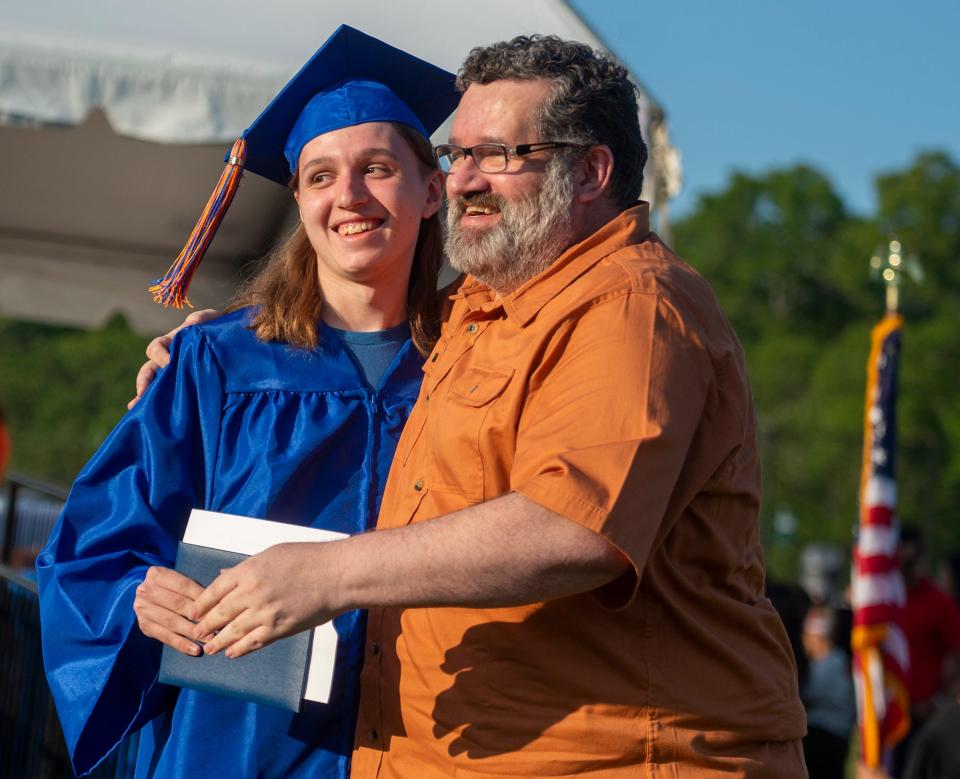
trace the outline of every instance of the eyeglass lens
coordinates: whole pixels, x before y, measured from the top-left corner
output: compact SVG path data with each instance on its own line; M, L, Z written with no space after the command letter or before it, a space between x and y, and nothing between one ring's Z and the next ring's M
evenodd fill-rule
M507 151L504 146L496 144L482 144L470 148L469 152L478 168L482 171L488 173L503 172L507 167ZM465 148L454 146L441 146L439 150L438 158L442 170L448 172L454 164L466 156Z

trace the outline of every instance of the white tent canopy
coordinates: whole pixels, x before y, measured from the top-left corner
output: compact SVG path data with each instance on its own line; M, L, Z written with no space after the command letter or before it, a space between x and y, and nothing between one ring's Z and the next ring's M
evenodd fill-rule
M36 0L0 6L0 170L4 171L0 193L0 314L91 326L120 309L141 330L153 331L180 317L153 306L143 289L150 278L161 275L181 244L219 172L222 156L206 144L225 146L238 136L281 86L341 22L349 24L454 71L470 47L528 33L552 33L602 48L603 44L567 3L557 0L490 0L472 8L429 0L390 3L376 0L352 4L298 0L166 0L161 4L135 0ZM235 259L256 256L272 241L289 207L285 191L247 179L236 201L241 210L228 216L192 297L199 304L219 304L232 284ZM670 156L662 110L641 86L641 116L648 140L656 137L659 148L652 149L652 182L669 180L657 171ZM645 194L663 196L659 185Z

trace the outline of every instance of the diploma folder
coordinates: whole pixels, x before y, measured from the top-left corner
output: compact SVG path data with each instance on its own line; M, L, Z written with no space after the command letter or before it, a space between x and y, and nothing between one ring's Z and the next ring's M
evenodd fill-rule
M303 700L327 703L331 691L338 636L331 621L318 627L290 636L239 658L229 659L222 651L216 655L193 657L163 645L158 682L224 695L299 712ZM246 558L278 543L291 542L319 542L346 538L345 534L308 527L194 509L189 519L184 536L178 547L176 570L205 586L209 585L223 568L232 567Z

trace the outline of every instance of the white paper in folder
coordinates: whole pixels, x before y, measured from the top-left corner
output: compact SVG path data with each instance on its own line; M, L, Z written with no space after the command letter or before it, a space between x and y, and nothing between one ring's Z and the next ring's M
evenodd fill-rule
M346 534L314 528L198 509L194 509L190 515L183 539L185 543L242 554L253 555L279 543L296 542L322 542L347 538ZM325 703L329 700L332 684L338 637L332 621L314 628L311 652L304 695L305 700Z

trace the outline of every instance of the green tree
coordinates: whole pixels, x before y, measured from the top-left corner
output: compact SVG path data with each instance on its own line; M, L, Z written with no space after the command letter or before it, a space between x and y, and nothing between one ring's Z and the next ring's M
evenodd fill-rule
M98 331L84 331L0 319L0 402L6 409L13 445L11 469L68 485L85 462L126 410L126 403L132 395L134 378L143 358L145 339L131 331L122 317L116 317Z
M676 248L710 280L743 343L756 400L764 478L763 530L765 539L775 538L772 527L776 512L788 510L800 518L795 542L826 541L849 545L856 518L862 446L865 373L871 327L883 312L883 285L867 275L867 259L894 233L920 260L927 276L924 285L907 284L902 291L906 321L901 377L899 471L901 517L921 523L942 547L960 548L960 524L954 518L960 498L960 399L953 379L960 354L955 315L960 288L960 169L946 154L933 152L920 155L907 169L883 175L877 181L879 212L871 219L850 215L824 175L802 165L757 176L736 173L723 191L702 198L693 212L675 226ZM771 557L775 575L793 576L796 555L778 553Z
M736 172L725 191L702 198L693 214L675 226L676 245L712 283L743 341L753 342L776 329L786 333L799 326L826 337L857 315L849 309L849 301L824 272L836 261L836 243L850 221L841 200L823 175L804 165L755 177Z
M883 175L877 179L878 206L877 223L880 230L897 235L907 251L917 254L924 271L924 283L907 289L902 306L905 316L912 321L934 316L947 306L955 306L960 289L960 169L950 157L941 152L928 152L920 155L908 169Z

